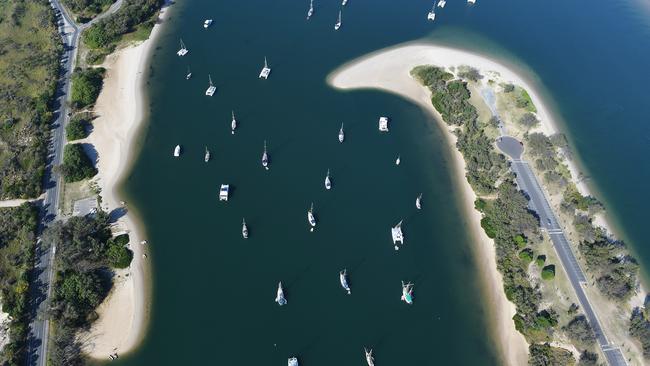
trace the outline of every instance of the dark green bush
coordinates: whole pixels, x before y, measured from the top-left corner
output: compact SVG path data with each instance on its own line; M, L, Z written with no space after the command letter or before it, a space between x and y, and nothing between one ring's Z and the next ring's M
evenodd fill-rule
M97 169L94 167L92 162L85 152L80 144L69 144L65 146L64 151L63 164L60 169L67 183L68 182L74 182L93 177L93 176L97 174Z

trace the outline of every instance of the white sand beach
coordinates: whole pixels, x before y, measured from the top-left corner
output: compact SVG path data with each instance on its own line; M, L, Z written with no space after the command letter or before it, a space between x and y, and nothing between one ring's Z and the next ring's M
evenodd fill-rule
M99 172L95 179L101 191L102 208L109 212L123 206L116 189L130 168L136 152L133 144L144 119L143 80L144 72L152 46L160 29L161 24L156 24L148 40L119 50L108 57L104 65L107 70L102 91L97 100L94 111L97 117L93 122L93 130L87 140L96 149L98 156L97 168ZM146 246L139 243L145 239L143 230L136 222L132 212L128 212L115 224L115 231L129 232L130 238L130 247L135 254L130 267L116 272L113 289L98 309L99 319L93 323L91 330L87 333L80 335L84 351L88 356L98 359L108 359L109 354L123 354L135 348L143 337L149 315L150 283L147 260L144 256ZM163 20L170 8L166 7L161 10L159 19Z

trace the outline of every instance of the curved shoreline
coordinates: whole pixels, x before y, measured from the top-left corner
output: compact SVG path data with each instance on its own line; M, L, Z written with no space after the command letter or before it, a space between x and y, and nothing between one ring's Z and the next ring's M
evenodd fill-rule
M136 45L130 45L110 55L103 66L107 69L104 85L95 105L96 118L93 122L93 130L87 141L95 147L98 155L98 175L94 180L100 188L101 208L110 213L125 207L119 190L131 170L136 157L139 152L136 144L145 125L146 114L145 110L146 100L145 82L146 70L163 22L168 15L170 3L163 6L148 39ZM97 310L99 317L93 324L90 330L80 335L84 353L94 359L107 359L109 354L116 353L120 355L134 350L143 340L149 323L152 286L150 264L146 259L146 246L140 244L146 237L146 230L132 210L128 209L125 214L117 219L113 231L129 232L130 240L129 246L135 256L129 268L116 271L113 288Z

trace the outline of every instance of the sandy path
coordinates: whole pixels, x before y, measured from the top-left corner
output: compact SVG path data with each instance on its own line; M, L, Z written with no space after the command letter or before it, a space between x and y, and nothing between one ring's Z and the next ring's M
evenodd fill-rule
M516 312L514 304L508 301L504 294L502 278L496 267L496 255L493 241L487 237L480 225L481 214L474 209L475 194L465 177L465 162L461 154L455 147L456 138L431 104L429 92L410 76L410 70L415 66L429 64L447 67L451 66L470 65L480 70L493 70L499 72L502 76L530 90L526 84L515 74L500 64L479 56L447 48L420 44L412 44L378 52L344 65L328 77L328 82L335 87L343 89L368 88L379 89L399 95L416 103L434 115L441 129L445 132L455 163L453 174L462 193L461 203L470 221L471 234L476 244L475 251L481 277L484 282L484 295L488 304L493 336L496 340L496 344L505 363L509 365L527 365L527 354L528 346L523 336L515 329L512 317Z
M144 83L142 79L151 49L160 28L160 22L154 26L150 38L145 42L119 50L107 58L104 66L107 70L103 88L95 106L95 113L98 117L93 122L93 130L87 141L94 146L98 154L97 168L99 172L96 179L101 191L103 209L109 212L122 206L116 189L130 168L130 164L134 157L133 145L144 118L143 110L144 106L143 93ZM111 353L123 354L135 348L143 337L149 315L150 280L146 278L148 265L144 256L145 245L139 244L144 238L142 229L135 220L132 213L128 212L116 223L116 231L128 232L130 236L130 246L134 253L134 258L130 267L116 272L113 289L98 309L99 318L88 333L80 335L85 353L94 358L106 360ZM165 8L161 11L160 20L164 19L170 8Z

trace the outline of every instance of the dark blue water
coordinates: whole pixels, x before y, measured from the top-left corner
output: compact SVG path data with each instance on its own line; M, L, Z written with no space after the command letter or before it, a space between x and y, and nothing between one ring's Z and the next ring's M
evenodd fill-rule
M457 193L450 175L449 153L433 121L411 103L379 92L337 92L324 84L327 74L342 63L372 51L403 42L424 38L485 53L518 65L539 86L560 119L601 198L605 200L622 233L645 263L650 263L650 249L643 230L644 208L650 204L644 189L650 170L650 144L648 74L650 34L646 9L634 2L585 3L577 1L562 2L482 1L470 8L462 1L449 1L433 24L425 22L429 1L349 1L339 33L332 30L339 7L336 1L316 1L316 14L309 23L304 20L309 1L263 0L215 2L189 0L176 4L161 36L151 64L150 91L150 123L143 139L143 149L124 190L138 208L152 244L154 291L151 327L143 346L121 362L126 365L228 364L283 365L289 355L298 355L303 365L363 365L363 346L374 347L378 365L496 365L498 358L490 333L464 217L458 207ZM404 218L408 245L397 254L393 251L388 228ZM416 282L416 305L409 307L399 301L400 279ZM383 113L399 121L388 135L379 135L375 121ZM354 295L346 296L338 284L338 270L347 267ZM285 282L289 304L281 309L273 301L278 280ZM312 201L316 206L319 225L314 234L307 231L306 211ZM263 141L268 139L272 170L264 172L259 163ZM235 188L228 204L216 202L220 183L229 183ZM265 55L274 69L268 82L256 79ZM234 108L241 125L235 136L229 134L230 112ZM322 180L327 169L333 170L334 190L325 193ZM203 97L209 72L218 89L213 98ZM191 51L184 59L174 55L181 36ZM250 225L251 239L242 241L239 225L243 216ZM341 122L346 123L347 141L340 146L335 138ZM425 208L417 213L413 202L419 192L424 192ZM172 159L171 152L175 144L185 146L182 159ZM208 165L201 161L206 144L215 157ZM200 24L207 17L216 19L208 32ZM187 65L192 66L193 80L184 80ZM399 152L404 160L399 168L392 163Z

